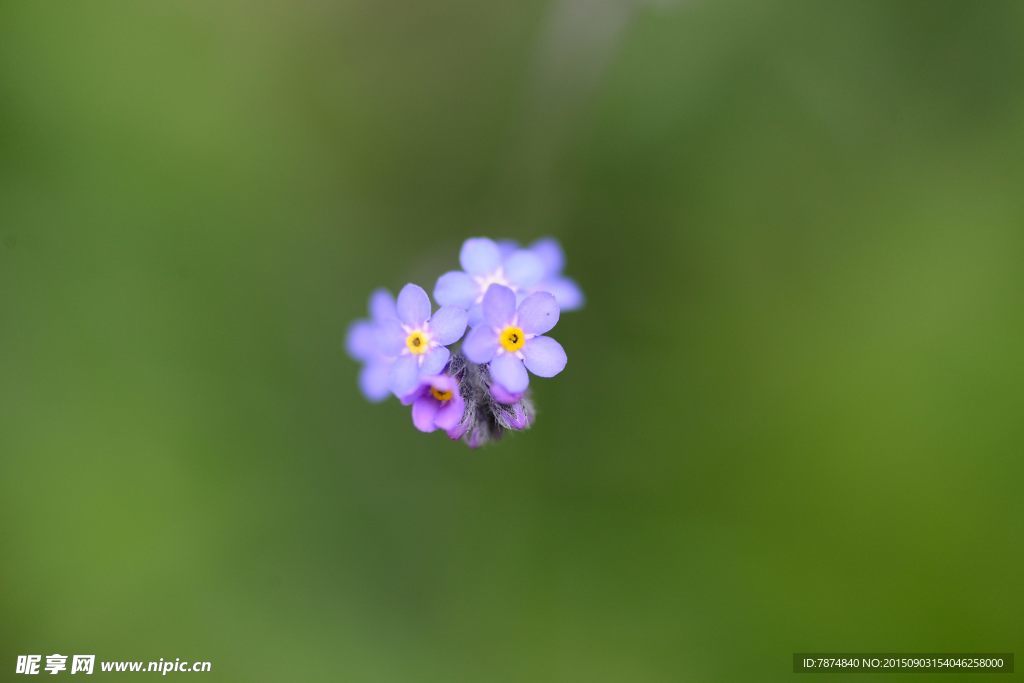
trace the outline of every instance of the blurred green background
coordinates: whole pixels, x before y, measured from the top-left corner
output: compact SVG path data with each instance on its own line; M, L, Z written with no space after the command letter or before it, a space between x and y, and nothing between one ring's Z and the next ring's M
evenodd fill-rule
M16 654L95 653L101 659L210 659L217 681L789 681L793 651L1023 651L1024 477L1024 3L1007 1L681 2L363 2L0 3L0 668L12 678ZM534 383L540 413L535 429L478 452L414 431L405 407L364 403L342 337L375 286L432 285L468 235L531 239L558 236L590 301L555 329L571 360L561 378Z

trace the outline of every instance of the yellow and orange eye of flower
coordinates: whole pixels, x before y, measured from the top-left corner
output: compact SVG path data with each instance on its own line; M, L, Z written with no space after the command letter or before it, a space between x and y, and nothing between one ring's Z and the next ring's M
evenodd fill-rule
M510 352L515 352L522 348L526 340L524 332L521 328L513 326L508 326L499 334L499 340L503 348Z
M451 391L446 390L442 390L432 386L431 391L432 396L439 401L446 402L452 399L453 395Z
M425 334L420 331L414 331L407 337L406 344L407 347L412 354L416 355L425 354L428 350L428 340Z

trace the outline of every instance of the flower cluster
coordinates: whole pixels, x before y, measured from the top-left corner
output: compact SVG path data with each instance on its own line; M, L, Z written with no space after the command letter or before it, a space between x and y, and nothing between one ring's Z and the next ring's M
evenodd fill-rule
M369 299L369 318L354 322L348 330L347 351L363 364L358 386L369 400L379 402L392 395L411 407L413 425L422 432L444 431L452 440L462 439L473 448L500 437L507 430L525 430L534 420L534 408L527 394L531 375L547 378L559 375L568 361L563 347L547 334L559 320L560 312L581 309L585 298L575 282L562 274L566 258L558 242L548 237L524 248L511 241L497 242L484 237L465 240L458 257L462 268L445 273L438 280L432 294L439 307L434 311L426 290L412 283L403 286L396 299L385 289L376 290ZM449 347L462 340L461 351L453 353Z

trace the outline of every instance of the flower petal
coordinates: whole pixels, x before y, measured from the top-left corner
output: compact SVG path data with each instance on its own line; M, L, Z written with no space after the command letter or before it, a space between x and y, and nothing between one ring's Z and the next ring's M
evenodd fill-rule
M560 276L543 281L536 287L534 291L546 291L555 296L561 310L565 312L578 310L583 307L585 300L584 294L576 282L569 278Z
M434 298L440 306L456 306L467 310L476 300L479 295L479 286L472 277L461 271L451 271L439 277L434 290Z
M444 368L450 357L450 352L448 348L444 347L438 347L422 355L419 367L419 377L424 377L439 374Z
M465 411L465 404L463 398L456 393L451 400L444 403L439 407L434 421L436 426L447 431L453 429L461 421Z
M371 362L362 369L359 376L359 387L366 398L373 402L379 402L385 399L389 394L389 384L388 380L391 366L391 362Z
M382 288L377 288L371 295L369 302L369 311L372 319L378 322L397 317L395 300L391 293L386 289Z
M544 265L546 276L552 276L560 274L564 268L565 262L565 256L561 246L557 240L551 237L546 237L535 242L530 246L530 250L540 258Z
M560 311L557 301L552 294L545 292L537 292L526 297L518 307L518 325L528 334L543 334L553 328L559 319Z
M506 391L516 393L525 391L529 383L529 378L522 361L514 355L509 353L504 353L493 359L490 364L490 371L493 379L499 383Z
M516 314L516 297L513 291L507 287L497 284L492 284L484 295L482 306L484 320L490 325L497 328L510 324Z
M416 388L418 384L419 367L415 358L409 354L405 356L401 356L393 363L389 376L389 387L394 394L399 397L406 396Z
M515 240L509 239L504 239L496 241L503 259L505 258L521 248L519 244Z
M373 323L367 320L358 320L350 325L346 338L346 350L353 359L365 361L375 357L378 353L377 329Z
M446 346L459 340L465 332L467 324L468 314L465 309L453 306L444 306L435 313L430 320L430 333L433 340Z
M399 294L397 301L397 311L398 319L406 325L419 326L430 318L431 306L429 298L424 290L417 285L410 283L405 285Z
M457 425L446 432L448 437L453 440L458 440L463 437L471 425L468 422L464 423L460 421Z
M492 359L498 349L498 339L494 331L489 325L483 324L472 329L463 341L462 350L466 357L473 363L487 363Z
M519 401L523 396L522 392L517 392L513 393L506 390L499 384L493 383L490 388L490 394L494 401L506 405L512 405Z
M458 381L453 377L446 374L440 374L423 378L425 386L443 391L449 391L456 395L458 394Z
M407 335L397 319L392 318L379 323L376 330L376 341L379 352L384 355L393 357L398 355L405 348Z
M400 402L404 406L412 405L415 401L429 393L429 385L419 382L413 390L403 395L398 397Z
M481 324L484 320L483 311L481 303L474 303L468 311L468 325L471 327L475 327Z
M501 265L501 251L495 242L486 238L469 238L463 244L460 251L460 263L465 271L472 275L485 275L494 271Z
M439 405L438 401L431 397L422 397L414 402L412 406L412 419L415 427L422 432L432 432L436 430L434 419L438 411Z
M558 374L565 368L567 361L567 356L562 346L554 339L544 336L539 336L528 341L522 348L525 364L531 373L540 377L552 377Z
M539 282L546 275L546 271L543 260L530 250L518 250L507 257L504 262L503 269L507 280L514 285L521 288L530 288Z

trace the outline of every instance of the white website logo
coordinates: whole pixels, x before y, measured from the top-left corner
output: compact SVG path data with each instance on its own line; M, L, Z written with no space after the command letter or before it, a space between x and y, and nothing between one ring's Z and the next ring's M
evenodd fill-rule
M100 660L100 672L127 672L131 673L148 672L164 675L173 672L190 673L211 671L213 665L208 661L191 661L178 658L167 660L162 658L156 661L134 661ZM16 663L16 674L37 675L44 671L51 676L68 671L68 655L53 653L44 657L38 654L18 655ZM96 655L71 655L70 669L69 674L93 674L95 669Z

